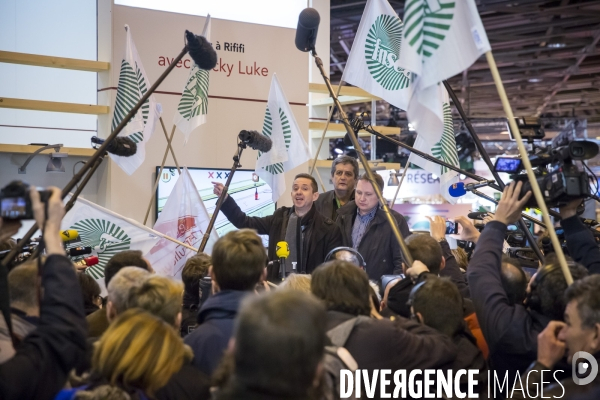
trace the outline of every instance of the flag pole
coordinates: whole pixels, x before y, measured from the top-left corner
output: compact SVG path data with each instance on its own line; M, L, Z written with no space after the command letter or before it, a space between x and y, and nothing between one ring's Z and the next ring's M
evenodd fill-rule
M404 180L406 173L407 168L408 170L408 162L407 162L404 167L401 179L399 182L397 189L394 196L391 205L392 207L392 209L395 204L397 197L399 193L400 187L401 187Z
M570 271L560 243L557 236L552 222L550 219L550 215L542 193L540 189L520 133L517 125L502 81L494 58L492 52L488 50L485 54L500 98L512 133L514 135L522 161L527 173L535 199L539 208L542 212L542 217L546 225L557 257L568 286L574 282Z
M175 133L176 125L173 125L172 131L170 137L171 138L167 138L168 145L165 151L159 172L156 177L152 192L151 198L145 215L143 225L146 225L153 202L156 195L156 192L158 185L160 179L163 171L167 156L168 156L170 146L169 145ZM179 175L181 172L179 169Z
M171 143L173 138L173 136L169 137L164 123L162 117L159 118L164 135L167 141L167 149L170 150L175 164L179 174L181 174L181 170L175 155L174 150Z
M343 109L327 75L324 70L323 63L313 46L311 50L312 55L336 107L338 108L343 124L351 140L361 162L377 196L389 223L393 234L398 242L403 255L405 264L410 268L413 263L413 259L401 234L395 219L394 219L379 187L375 182L373 170L371 170L366 157L363 152L353 128L348 120L347 116Z

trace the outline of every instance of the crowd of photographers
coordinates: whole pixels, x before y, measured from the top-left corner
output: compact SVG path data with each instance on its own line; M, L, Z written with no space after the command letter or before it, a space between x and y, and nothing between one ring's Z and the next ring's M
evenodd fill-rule
M466 217L456 218L468 250L452 249L446 240L446 221L439 217L430 217L430 234L410 234L401 214L393 214L415 262L407 267L373 193L373 186L382 184L359 175L355 160L342 159L331 167L334 190L318 197L311 175L298 174L292 189L293 208L280 207L272 217L258 218L245 216L230 196L223 203L223 212L240 229L226 234L215 244L211 256L202 254L189 258L182 272L182 282L154 274L151 264L137 250L118 253L105 266L106 299L101 298L98 283L73 267L59 235L64 210L59 189L50 189L50 198L43 204L35 188L30 194L36 220L43 233L45 255L13 267L8 275L12 335L3 319L0 323L0 399L281 399L314 400L342 398L341 371L359 369L372 378L376 371L440 370L445 371L476 370L476 398L536 398L597 399L600 392L597 361L600 354L600 251L594 235L577 214L578 200L559 209L573 283L570 287L557 260L550 253L532 274L506 253L507 228L517 221L531 194L520 197L522 183L507 185L495 213L488 215L481 231ZM297 266L281 283L274 240L282 237L295 248L290 254ZM371 387L365 380L359 384L363 395L373 392L373 398L385 398L382 380L373 380ZM7 241L19 229L19 223L2 219L0 242ZM464 374L454 391L467 393L470 382ZM267 250L257 232L272 237Z

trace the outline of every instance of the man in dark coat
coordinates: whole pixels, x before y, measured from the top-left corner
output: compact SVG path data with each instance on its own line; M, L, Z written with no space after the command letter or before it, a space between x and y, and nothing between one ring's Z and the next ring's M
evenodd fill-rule
M358 365L359 369L367 371L369 376L373 376L373 371L387 369L394 371L402 369L407 371L407 375L414 369L427 369L444 367L452 363L457 355L457 349L450 338L434 329L402 317L397 317L394 321L387 319L374 319L368 318L371 312L370 293L368 278L365 272L347 261L335 260L325 264L314 272L311 279L311 292L325 303L327 310L327 328L329 332L343 324L354 324L352 330L344 343L336 343L347 349ZM379 380L377 380L374 398L379 399Z
M293 184L291 194L294 205L292 208L284 207L277 209L273 215L264 217L249 217L241 210L232 197L228 195L222 205L221 210L232 224L238 228L248 228L256 230L260 234L269 234L268 258L271 262L268 267L267 276L269 280L275 282L279 281L279 259L276 254L277 242L286 241L290 249L290 254L286 262L286 273L294 272L301 273L312 273L316 267L323 263L328 252L334 248L342 245L341 234L338 226L331 220L320 215L314 206L314 202L319 196L316 180L310 175L305 173L296 175ZM218 197L223 189L222 184L214 182L214 192Z
M260 237L254 232L247 229L229 232L215 243L212 253L212 266L209 273L212 279L214 294L206 300L202 306L198 315L198 326L195 330L185 337L184 342L191 347L194 353L193 365L208 375L212 375L221 360L233 333L234 321L243 298L253 291L263 275L267 257Z
M519 201L522 182L506 186L493 220L486 225L479 239L474 253L467 270L467 275L471 296L479 323L490 350L490 366L502 380L507 375L509 382L514 382L517 372L523 373L531 362L536 359L538 336L552 319L561 319L565 306L563 295L567 285L560 269L547 257L543 276L538 272L533 280L526 304L512 304L503 286L501 272L503 243L508 225L517 221L527 201L531 195L530 191ZM575 280L584 277L586 273L585 269L578 265L568 266Z
M359 168L357 160L349 156L342 155L332 161L331 172L331 178L334 189L321 194L315 202L316 209L321 215L334 221L337 217L336 211L355 198L355 188L359 174Z
M369 279L377 281L384 275L402 273L402 254L398 243L383 209L379 208L379 202L371 182L365 173L358 181L355 200L350 202L338 210L338 217L336 221L342 232L343 245L356 249L364 258ZM395 211L390 210L403 237L407 237L410 233L407 223L403 216ZM383 191L383 180L379 174L375 174L376 183Z
M567 246L570 254L574 259L588 269L590 274L600 273L600 250L594 236L589 228L585 226L581 219L577 214L577 209L582 200L575 200L560 209L561 219L561 225L564 230Z

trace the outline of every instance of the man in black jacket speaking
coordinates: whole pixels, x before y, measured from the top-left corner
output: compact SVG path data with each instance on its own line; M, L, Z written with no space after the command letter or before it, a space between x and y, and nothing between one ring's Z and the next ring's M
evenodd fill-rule
M249 217L240 208L232 197L228 195L222 205L221 210L232 224L238 228L248 228L256 230L258 234L269 234L269 240L268 257L270 261L267 274L269 280L275 282L279 281L279 267L276 251L277 242L284 241L288 243L290 249L290 253L286 261L286 274L290 272L305 273L312 273L315 268L324 262L325 258L329 251L336 247L342 246L341 234L337 225L330 219L323 216L317 212L314 203L319 195L316 180L309 174L301 173L296 176L293 182L291 195L294 206L290 208L286 207L279 207L273 215L264 217ZM223 189L223 184L214 182L214 193L219 197Z

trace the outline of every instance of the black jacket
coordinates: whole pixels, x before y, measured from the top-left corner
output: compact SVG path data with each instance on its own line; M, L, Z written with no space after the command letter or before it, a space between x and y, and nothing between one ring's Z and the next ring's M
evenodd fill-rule
M195 330L184 338L184 342L191 347L194 353L193 365L201 371L211 377L220 362L226 349L233 332L234 324L234 320L237 315L241 302L250 292L230 290L226 290L217 293L208 298L201 308L197 318L198 325Z
M384 319L380 320L370 319L355 326L343 347L347 349L358 364L358 369L368 370L369 376L373 376L373 370L377 369L381 370L386 369L393 371L400 370L407 370L407 377L412 369L425 369L446 367L452 363L457 355L457 347L449 337L429 327L398 316L394 321ZM357 316L335 311L327 311L327 331L331 330L340 324ZM378 380L374 399L380 399L379 380ZM365 393L364 386L361 392ZM388 387L388 392L393 392Z
M561 221L561 225L564 230L567 246L570 254L572 258L587 268L590 274L600 273L600 250L590 229L586 227L578 216L574 216Z
M313 204L311 210L301 218L300 223L302 231L302 252L298 266L297 273L312 273L316 267L323 263L328 252L336 247L342 246L341 234L338 226L331 220L320 215ZM273 215L264 217L249 217L241 210L232 197L228 196L222 206L221 210L232 224L238 228L248 228L256 230L260 235L269 234L268 258L272 261L278 261L276 250L277 242L285 240L287 225L293 208L283 207L277 209ZM269 280L276 281L278 276L278 267L268 269Z
M520 304L511 305L502 285L500 272L503 242L507 226L497 220L487 223L479 239L474 253L467 270L467 275L471 296L480 326L489 347L490 355L490 367L496 371L498 375L504 377L505 371L509 372L508 382L514 382L517 370L522 374L537 356L537 335L549 324L549 318Z
M398 243L393 233L383 209L379 208L376 212L374 218L370 223L357 249L359 253L363 256L366 266L366 272L371 280L378 281L382 275L398 274L402 273L402 265L403 257ZM352 229L357 213L357 206L355 201L351 201L338 210L338 216L336 221L342 232L343 246L353 247L352 238ZM394 210L390 210L395 219L399 229L403 237L409 236L410 232L406 221L403 216Z
M335 191L331 190L320 194L318 198L314 203L318 212L325 217L334 220L337 218L337 210L339 209L335 201ZM355 192L353 189L350 199L351 202L355 199Z
M66 256L50 255L42 268L42 286L44 290L41 302L39 326L18 346L14 357L0 365L0 399L6 400L17 399L21 400L34 399L38 400L53 399L65 384L70 371L85 355L87 326L84 312L82 295L73 264Z

